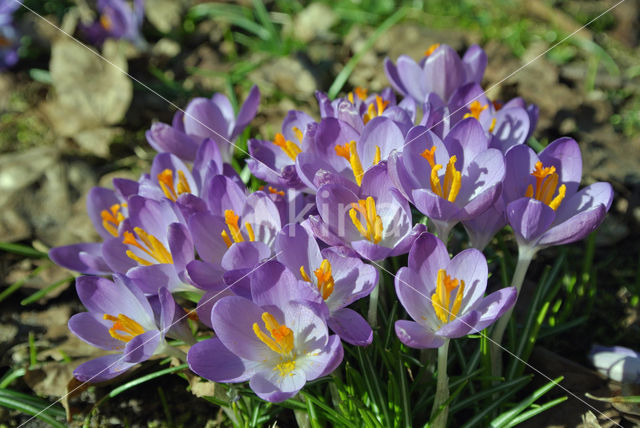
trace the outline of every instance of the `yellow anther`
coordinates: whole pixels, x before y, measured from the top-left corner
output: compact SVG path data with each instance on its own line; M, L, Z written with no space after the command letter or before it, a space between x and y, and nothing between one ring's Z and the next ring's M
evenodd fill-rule
M492 133L495 127L497 120L496 122L496 118L492 118L492 120L488 131L490 132L488 133Z
M107 31L111 29L112 25L111 19L105 14L102 14L99 20L102 27Z
M376 165L380 162L381 158L381 150L379 146L376 146L375 153L374 157L373 164Z
M124 342L128 342L136 336L145 332L144 328L137 322L123 314L120 314L116 317L108 314L104 314L103 319L113 322L112 327L108 330L111 336L116 339Z
M526 190L525 196L538 200L549 206L556 211L566 194L566 186L563 184L558 188L559 177L554 166L544 168L541 161L539 161L535 164L534 171L530 174L536 178L536 183L535 192L532 185L529 185ZM556 188L558 192L555 198Z
M430 56L440 45L440 43L436 43L429 46L429 47L426 51L425 49L424 56L426 57Z
M294 347L294 337L293 333L285 324L281 325L269 312L264 312L261 318L267 330L270 334L269 336L263 332L258 323L253 323L252 327L255 335L273 351L281 355L290 357Z
M281 196L285 196L285 192L281 190L278 190L270 186L268 188L269 193L274 194L280 195Z
M435 145L430 150L428 149L421 153L421 156L425 158L429 163L431 167L430 180L431 188L434 193L450 202L455 202L460 190L461 184L461 172L455 169L455 165L457 158L455 155L450 157L448 164L447 164L444 176L444 182L442 185L438 173L442 168L442 164L435 164Z
M431 149L425 149L421 154L421 156L427 160L432 168L436 165L435 162L435 154L436 146L432 146Z
M230 247L235 242L244 242L245 240L239 225L239 216L232 210L225 210L224 213L225 220L229 233L225 230L221 231L221 236L227 246ZM247 222L244 223L248 237L251 242L255 241L255 235L251 224Z
M474 118L479 120L480 115L484 110L488 108L488 104L483 106L478 100L473 100L475 101L471 102L469 107L470 111L470 112L464 115L463 118L465 119L470 117L474 117Z
M191 193L191 190L183 171L179 170L178 173L178 182L176 187L174 184L173 170L166 169L157 175L158 182L165 196L172 201L176 201L179 195L186 193Z
M351 104L355 105L355 97L363 101L366 100L368 91L367 89L359 87L355 87L353 91L348 93L347 96L348 99Z
M292 127L292 130L296 136L296 137L301 144L304 136L302 131L297 127L293 126L295 127Z
M245 228L246 228L250 243L255 241L255 235L251 224L247 222L245 222Z
M360 186L364 172L360 159L357 152L356 146L356 142L353 140L348 143L344 144L343 146L339 145L335 146L335 150L337 155L346 159L349 163L352 169L356 183Z
M172 264L173 262L171 253L166 248L162 242L152 235L148 233L138 226L134 228L135 235L129 231L125 231L123 234L123 244L134 246L150 256L152 260L148 260L136 255L133 251L129 250L126 251L127 256L131 258L140 264L146 266L158 263L159 264Z
M384 111L389 103L389 101L384 101L381 96L376 95L375 101L370 103L368 107L367 111L364 116L363 119L364 124L368 123L373 118L381 115Z
M304 266L300 266L300 271L299 269L302 279L307 282L311 282L311 280L306 271L304 268Z
M377 213L374 198L370 196L363 200L359 200L358 203L351 203L352 207L349 212L349 215L354 225L363 237L373 243L378 244L382 239L383 226L381 217ZM365 226L363 226L358 216L359 213L365 220Z
M335 284L334 279L332 275L332 270L330 262L325 258L321 263L320 267L314 271L317 281L317 286L322 296L325 300L332 294Z
M456 318L460 309L462 300L464 293L465 283L461 280L451 278L444 269L439 269L437 275L436 290L431 299L431 302L437 317L442 323L448 323ZM457 293L451 305L451 292L458 287Z
M291 141L286 140L283 134L277 133L274 139L273 144L279 147L293 160L295 160L297 156L301 151L300 147L295 143Z
M122 221L124 221L125 217L120 211L121 207L126 207L126 204L114 204L107 210L102 210L100 214L101 215L102 223L103 227L112 235L116 237L118 236L118 227Z

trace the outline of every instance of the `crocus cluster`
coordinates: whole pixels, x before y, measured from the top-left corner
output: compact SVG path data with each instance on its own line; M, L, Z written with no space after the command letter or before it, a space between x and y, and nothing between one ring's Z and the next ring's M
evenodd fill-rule
M179 354L167 337L191 345L185 358L194 373L216 382L247 382L256 394L267 401L282 401L295 395L306 382L331 373L343 360L343 345L367 346L375 335L368 321L349 305L376 291L382 265L387 259L408 253L408 266L400 269L395 278L396 295L411 320L398 320L394 328L401 342L414 348L437 348L452 339L483 330L513 306L517 292L513 286L487 294L488 265L481 251L499 229L510 223L519 244L535 249L579 240L598 226L611 204L611 186L600 182L579 190L581 164L578 143L566 137L555 141L538 155L525 144L537 121L537 109L518 98L506 102L489 100L480 85L488 59L481 47L473 46L461 57L447 45L433 45L418 63L405 56L384 63L392 87L375 94L360 87L335 100L318 91L319 118L300 111L289 111L276 134L248 140L246 153L235 143L256 114L261 95L254 86L237 113L224 95L193 99L169 124L154 123L145 136L157 153L149 172L138 180L114 179L112 189L94 187L87 200L89 214L102 241L54 248L49 254L57 264L84 274L77 281L78 294L89 312L73 316L68 327L86 342L115 353L79 366L75 377L89 381L105 380L156 354ZM450 258L447 248L448 235L459 222L468 231L471 247ZM235 155L246 160L246 169L265 184L252 192L230 162ZM208 338L197 343L185 325L189 317ZM115 9L103 9L111 24L116 26ZM412 206L423 215L416 220Z
M21 7L21 0L0 0L0 71L13 66L18 60L19 34L14 22L13 17L14 12Z

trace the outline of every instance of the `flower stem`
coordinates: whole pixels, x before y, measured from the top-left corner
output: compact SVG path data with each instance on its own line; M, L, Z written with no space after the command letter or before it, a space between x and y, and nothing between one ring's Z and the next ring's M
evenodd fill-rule
M380 289L382 286L383 278L382 271L378 266L379 276L379 280L377 286L371 291L370 296L368 314L367 318L370 325L374 329L377 325L377 311Z
M502 349L501 345L505 331L512 314L515 304L498 320L491 337L490 350L492 366L492 375L499 378L502 374ZM536 250L528 247L519 246L518 259L515 271L512 280L511 286L515 287L517 291L516 299L519 297L521 288L529 266L535 254Z
M443 345L438 350L437 377L437 386L431 416L437 415L431 426L434 428L442 428L446 427L448 415L448 405L440 409L449 398L449 385L447 371L448 349L450 340L446 339Z

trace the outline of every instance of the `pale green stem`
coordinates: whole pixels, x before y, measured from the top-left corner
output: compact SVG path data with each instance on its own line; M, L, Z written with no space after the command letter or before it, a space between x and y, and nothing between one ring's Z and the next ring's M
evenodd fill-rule
M502 374L502 349L501 345L505 331L515 306L515 301L513 306L499 319L493 331L491 338L490 349L492 368L492 375L499 378ZM515 287L517 291L516 299L520 295L520 291L529 266L536 252L536 249L527 247L519 246L518 259L515 271L512 280L511 286Z
M187 357L186 353L179 349L167 344L165 344L161 349L161 353L168 354L166 355L172 356L178 359L183 363L187 363Z
M434 220L432 220L431 223L434 226L436 234L441 241L446 245L448 242L449 236L452 229L455 225L450 222Z
M440 410L440 408L449 398L449 386L447 370L449 339L446 339L443 345L438 350L437 377L437 381L436 392L432 409L432 417L438 412L438 416L432 422L432 428L442 428L446 427L448 415L448 405Z
M368 313L368 321L372 328L375 328L377 325L377 312L378 304L380 289L383 284L383 273L381 269L377 267L379 274L379 279L378 283L375 287L370 294L369 306Z

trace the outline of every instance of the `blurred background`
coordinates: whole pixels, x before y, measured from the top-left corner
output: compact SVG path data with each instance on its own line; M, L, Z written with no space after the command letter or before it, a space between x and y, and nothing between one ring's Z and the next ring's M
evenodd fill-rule
M601 395L611 395L610 387L589 370L586 355L592 343L625 345L640 351L638 316L640 288L640 101L640 1L519 0L401 1L386 0L266 1L211 2L183 0L108 1L62 0L0 0L0 245L0 389L8 387L52 401L66 393L72 369L95 350L67 333L66 323L71 314L82 310L73 290L73 275L49 262L46 253L51 246L98 240L85 208L87 190L96 185L109 187L113 177L138 178L149 166L154 153L144 135L154 121L170 122L177 107L183 108L191 98L222 91L236 107L255 83L263 94L257 117L237 143L245 149L247 137L272 139L288 109L299 109L319 118L315 90L328 91L334 96L360 86L376 92L388 85L382 60L405 54L417 59L433 43L445 43L462 53L471 43L484 47L490 59L483 84L492 99L508 99L518 95L540 107L540 118L532 143L538 148L563 135L579 141L584 158L583 183L610 181L617 194L609 216L596 236L568 248L562 268L565 275L556 305L549 309L540 328L564 323L564 330L542 338L530 361L552 377L563 373L569 380L565 386L578 394L600 388ZM162 388L151 381L143 391L121 396L100 407L104 424L136 424L216 426L220 421L206 400L192 398L178 378ZM569 400L532 427L558 421L558 426L574 426L585 410ZM532 269L532 280L561 256L556 249L541 253ZM0 406L0 420L13 427L27 418ZM102 394L85 389L75 405L85 410ZM640 412L602 405L611 412ZM515 251L508 241L502 252ZM118 3L118 15L108 11ZM167 401L174 401L167 417ZM238 154L238 170L244 166Z

